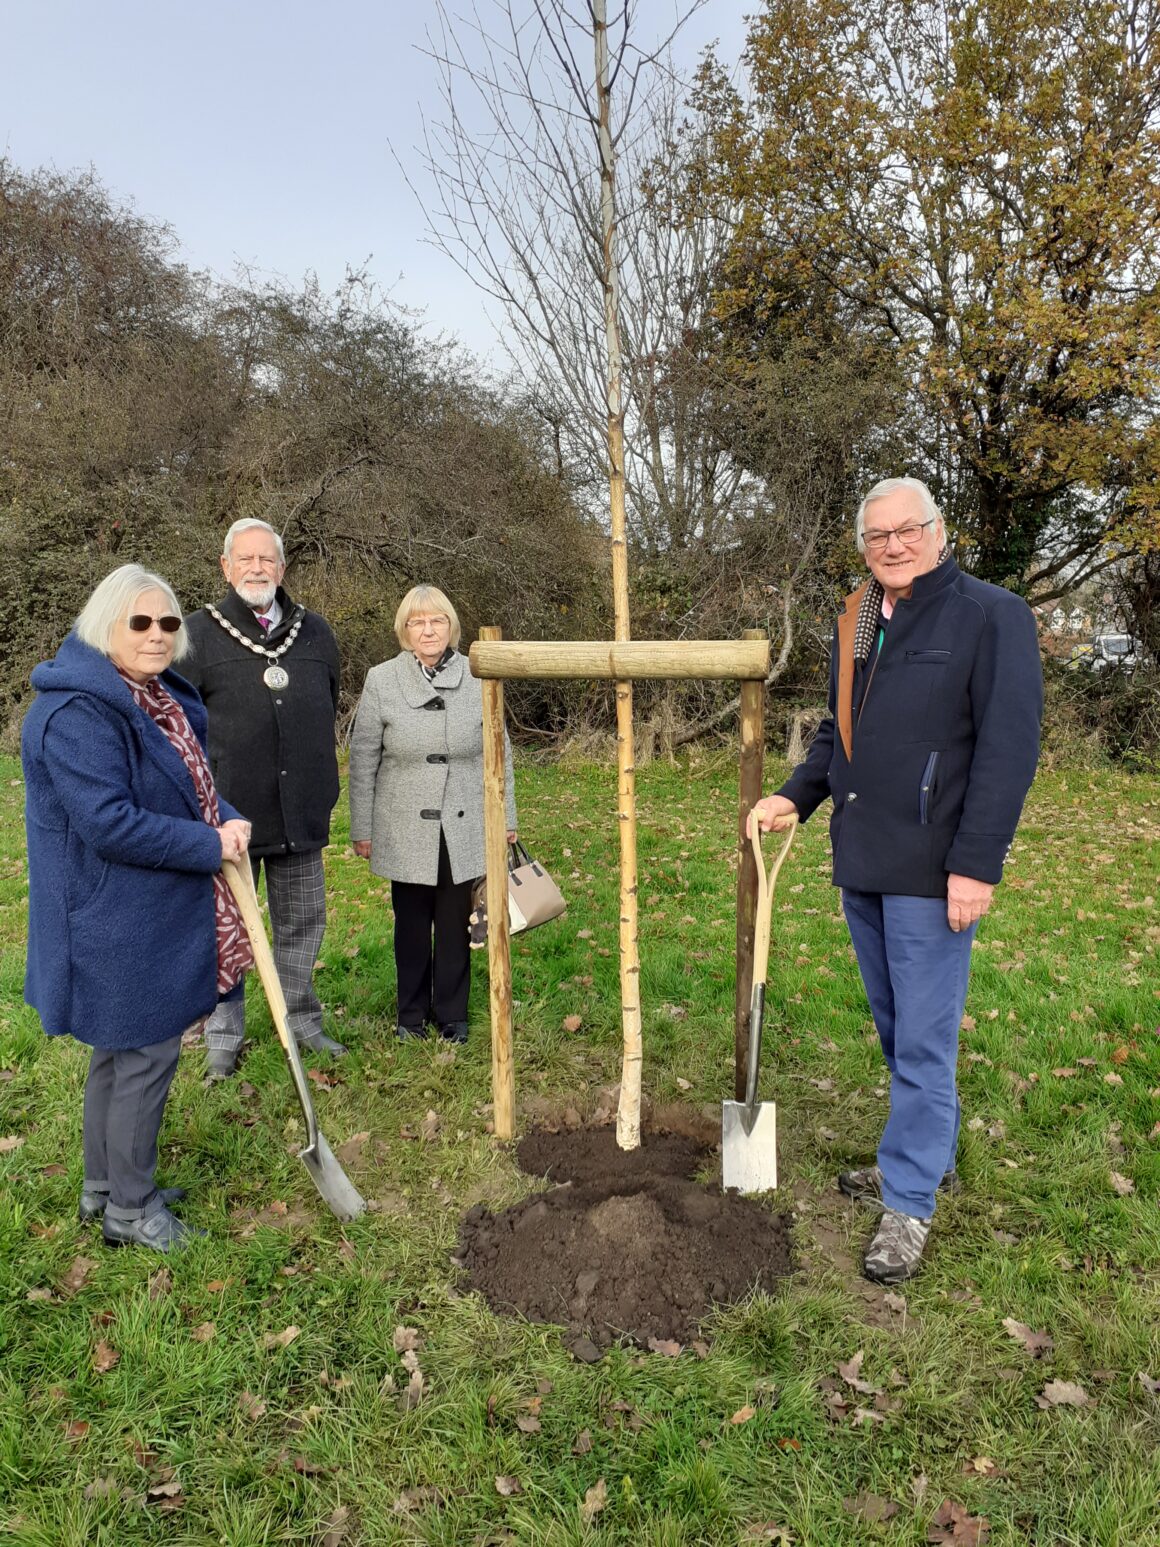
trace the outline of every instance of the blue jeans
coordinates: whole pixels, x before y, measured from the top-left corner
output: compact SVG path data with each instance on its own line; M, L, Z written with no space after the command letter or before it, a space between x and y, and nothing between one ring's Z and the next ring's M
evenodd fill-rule
M967 994L971 947L978 925L957 933L949 929L946 899L843 890L843 906L873 1018L891 1076L889 1116L878 1150L884 1204L893 1209L926 1219L934 1213L936 1187L946 1171L954 1168L960 1120L956 1081L959 1030Z

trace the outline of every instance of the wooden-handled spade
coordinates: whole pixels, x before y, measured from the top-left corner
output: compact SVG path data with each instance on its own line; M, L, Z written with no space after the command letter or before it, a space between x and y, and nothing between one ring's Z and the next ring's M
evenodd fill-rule
M306 1126L307 1144L299 1151L299 1155L324 1201L338 1219L352 1221L366 1210L366 1203L343 1170L318 1126L301 1058L294 1038L289 1029L285 999L261 916L249 860L223 862L223 871L240 910L277 1033L287 1058Z
M728 1100L722 1104L722 1186L749 1194L778 1188L777 1155L776 1103L756 1101L756 1092L761 1050L764 1003L770 943L772 903L777 876L791 846L797 826L797 816L792 816L783 842L767 878L761 848L761 834L757 821L751 819L751 840L756 860L758 888L755 923L752 996L749 1021L746 1093L744 1102Z

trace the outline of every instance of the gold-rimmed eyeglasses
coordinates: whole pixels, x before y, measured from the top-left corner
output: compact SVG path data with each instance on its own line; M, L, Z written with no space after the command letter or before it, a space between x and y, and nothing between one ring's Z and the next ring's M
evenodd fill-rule
M409 618L406 623L406 627L410 630L421 633L429 629L436 632L449 626L450 620L446 615L438 615L429 617L417 616Z

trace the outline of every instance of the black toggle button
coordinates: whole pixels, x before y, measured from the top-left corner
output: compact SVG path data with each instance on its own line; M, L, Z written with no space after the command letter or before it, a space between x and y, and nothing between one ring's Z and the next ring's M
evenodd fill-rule
M422 809L420 812L420 818L430 820L439 820L441 817L441 811L432 809Z
M448 756L445 754L433 753L435 754L427 754L426 761L431 764L446 764L448 761Z
M435 698L424 703L422 707L426 710L433 710L440 711L445 709L445 704L443 698Z

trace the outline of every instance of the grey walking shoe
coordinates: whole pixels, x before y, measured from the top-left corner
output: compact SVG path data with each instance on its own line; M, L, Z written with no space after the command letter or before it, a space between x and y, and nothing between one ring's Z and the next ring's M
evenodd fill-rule
M81 1224L103 1218L109 1201L109 1193L92 1190L83 1190L80 1199L78 1213ZM180 1201L186 1196L186 1191L183 1187L159 1188L159 1195L166 1208L172 1203Z
M881 1221L864 1254L863 1273L869 1279L882 1285L894 1285L911 1278L919 1269L924 1248L930 1232L932 1221L905 1214L884 1206Z
M163 1253L181 1250L193 1240L207 1235L207 1231L190 1228L163 1206L142 1218L128 1221L111 1218L106 1211L101 1229L105 1244L112 1247L138 1245Z
M333 1057L340 1057L346 1055L349 1050L344 1045L321 1032L299 1039L299 1047L317 1053L326 1053Z
M840 1191L856 1201L882 1201L882 1171L876 1164L869 1167L840 1172L836 1181ZM952 1169L946 1172L938 1185L938 1191L946 1193L956 1193L961 1185L957 1170Z
M425 1025L412 1026L399 1023L396 1027L396 1036L399 1041L416 1040L422 1040L428 1038L428 1031Z
M468 1024L465 1022L441 1023L439 1029L439 1035L442 1040L461 1045L466 1043L468 1039Z

